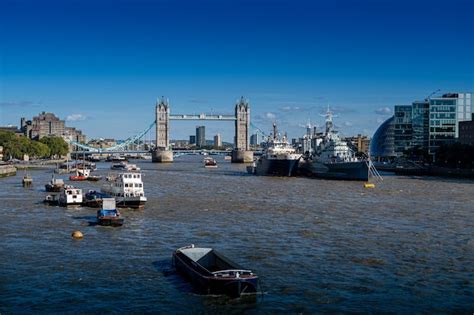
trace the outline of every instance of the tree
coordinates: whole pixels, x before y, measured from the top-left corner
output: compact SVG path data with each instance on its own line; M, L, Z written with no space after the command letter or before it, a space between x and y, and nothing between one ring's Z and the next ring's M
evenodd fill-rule
M30 156L40 158L45 158L51 156L51 151L49 147L45 144L37 141L31 141L31 144L29 154Z
M68 145L64 140L63 138L54 136L49 136L41 139L40 142L48 146L50 151L49 153L50 157L59 156L63 156L67 154L69 150Z

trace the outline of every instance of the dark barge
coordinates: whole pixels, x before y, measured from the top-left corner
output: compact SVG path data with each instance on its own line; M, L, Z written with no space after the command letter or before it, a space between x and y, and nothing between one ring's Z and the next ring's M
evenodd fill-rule
M250 270L245 269L211 248L199 248L193 245L177 249L173 254L173 261L177 271L189 279L196 291L201 294L227 295L233 297L238 297L244 294L254 294L257 292L258 276Z

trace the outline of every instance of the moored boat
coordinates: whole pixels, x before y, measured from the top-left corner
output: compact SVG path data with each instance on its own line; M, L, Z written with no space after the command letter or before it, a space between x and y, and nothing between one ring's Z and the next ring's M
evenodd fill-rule
M208 294L228 295L233 297L237 297L243 294L251 294L257 292L258 276L251 271L238 265L211 248L199 248L192 245L177 249L173 254L173 261L177 270L190 280L197 293Z
M33 180L31 176L32 175L26 174L25 174L22 179L22 183L23 187L29 187L33 184Z
M102 209L97 211L97 224L105 226L122 226L124 221L124 220L121 216L120 212L116 208L115 198L103 198Z
M49 183L48 182L45 186L46 191L49 192L60 192L64 187L64 183L63 179L57 178L55 178L54 173Z
M111 169L113 170L132 171L140 171L140 168L135 164L131 164L127 162L119 162L121 163L116 163L112 164Z
M315 139L317 144L309 156L306 156L302 164L301 171L318 178L335 179L368 181L369 177L370 160L357 156L357 152L345 141L341 139L337 131L333 129L332 112L328 109L326 115L326 124L325 132L321 138Z
M106 194L93 190L89 190L85 195L83 199L83 204L89 207L101 207L105 198L110 198L110 196Z
M63 206L77 205L81 205L83 201L82 190L69 185L66 185L61 191L59 195L59 204Z
M98 181L102 179L102 176L96 175L89 175L87 178L88 181Z
M269 141L263 155L256 161L256 165L253 171L256 175L292 176L296 175L300 159L303 155L296 153L295 149L288 143L286 135L280 139L277 131L276 124L273 124L273 138Z
M43 202L50 205L58 205L59 203L59 194L57 193L50 193L52 194L47 194L44 199Z
M101 192L107 194L116 199L117 207L140 208L144 208L147 199L145 196L142 179L142 173L136 173L128 172L126 173L121 173L116 176L111 176L103 187L102 186Z
M77 168L76 173L77 174L69 176L69 180L72 181L82 181L87 180L90 174L90 170L86 169L78 169Z

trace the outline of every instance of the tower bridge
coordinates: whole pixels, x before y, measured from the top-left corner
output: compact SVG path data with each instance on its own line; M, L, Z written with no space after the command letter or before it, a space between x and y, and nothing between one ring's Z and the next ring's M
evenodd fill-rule
M235 106L235 115L219 115L213 114L209 115L205 114L194 115L196 114L171 115L169 102L163 98L156 103L156 147L152 154L152 161L160 163L168 163L173 161L173 153L169 144L170 120L196 120L219 121L234 121L235 128L234 149L232 152L232 163L253 162L253 154L250 150L250 140L249 136L250 130L250 107L248 102L242 96Z
M137 146L145 143L146 135L150 133L154 126L156 135L156 146L152 152L152 161L159 163L173 162L173 152L170 146L170 121L174 120L183 121L199 120L212 121L233 121L235 130L234 145L234 149L232 152L232 162L236 163L249 162L253 162L253 153L250 149L250 107L248 102L242 96L235 106L235 115L205 114L177 114L171 115L169 102L163 98L157 101L155 109L155 120L143 131L113 146L105 148L99 148L74 141L70 141L71 145L82 150L72 151L76 154L90 154L94 153L105 154L111 154L121 152L135 152L137 153L150 152L145 150L140 150Z

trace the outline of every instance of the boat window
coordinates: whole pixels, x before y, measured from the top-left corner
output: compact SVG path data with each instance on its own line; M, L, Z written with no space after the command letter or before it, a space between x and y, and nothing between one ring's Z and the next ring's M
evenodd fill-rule
M123 184L126 186L124 187L128 187L128 184L127 183Z
M138 173L137 178L140 178L140 174L139 175Z
M133 175L133 178L137 178L137 176L135 175Z

